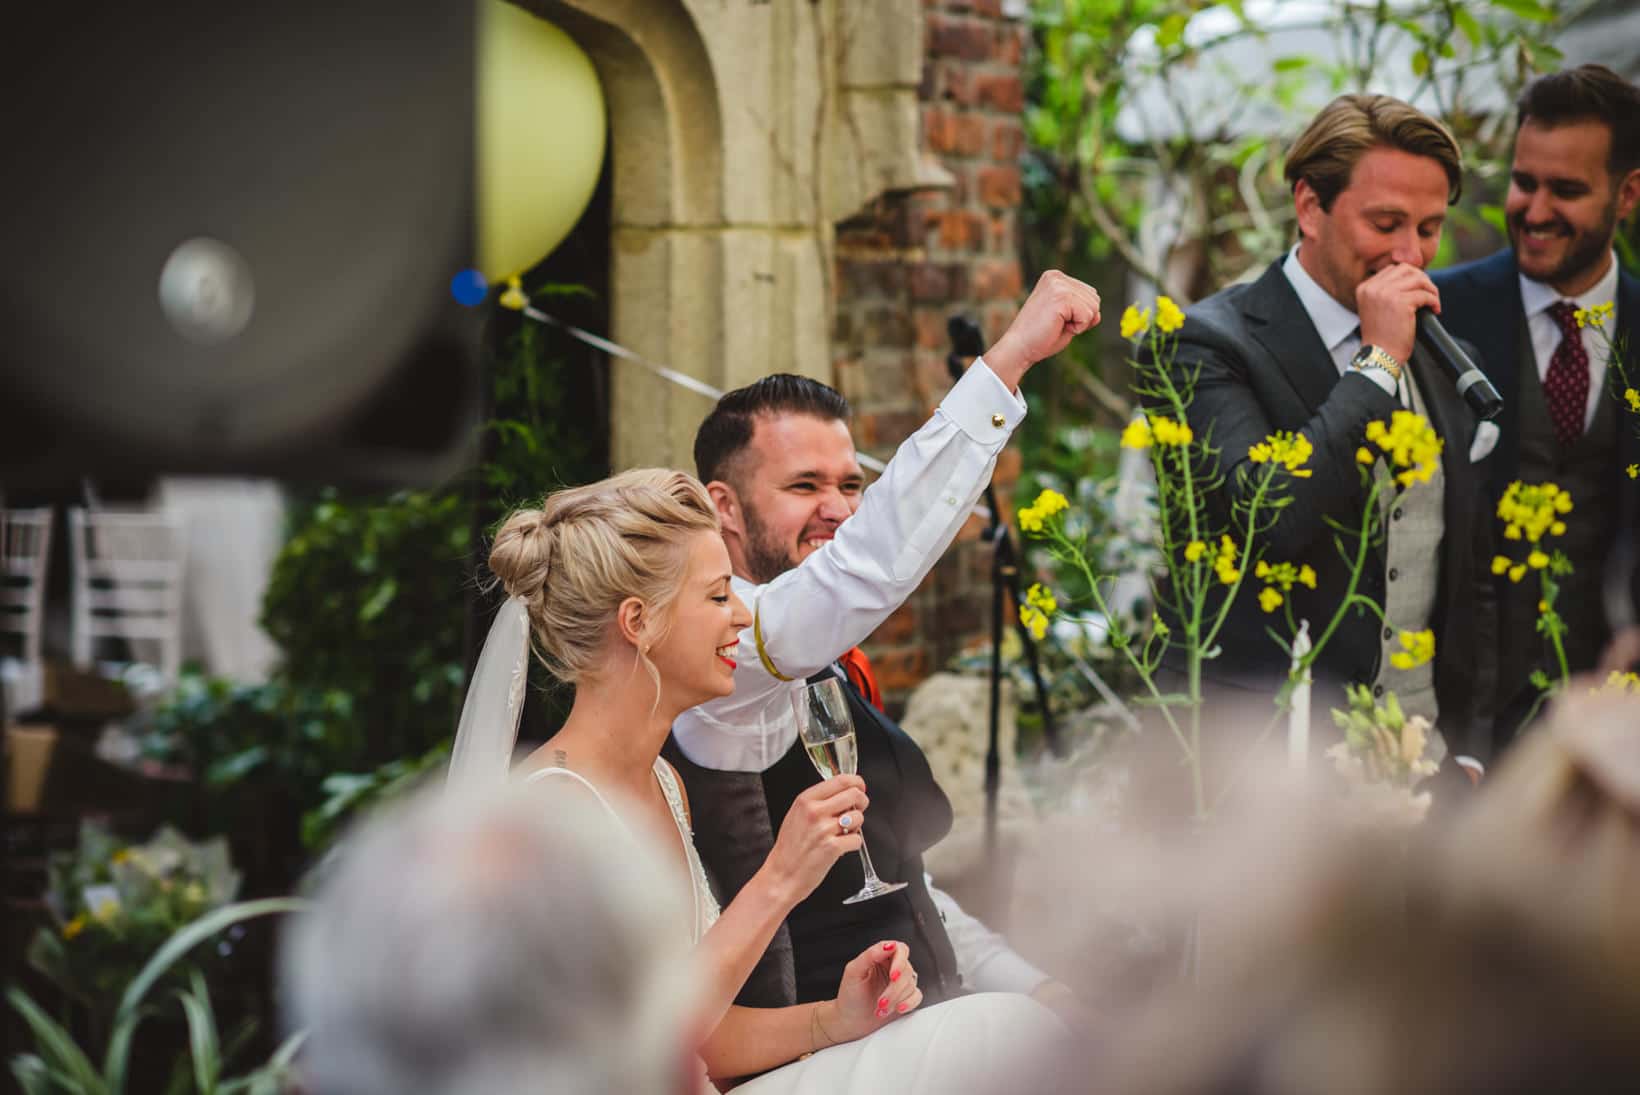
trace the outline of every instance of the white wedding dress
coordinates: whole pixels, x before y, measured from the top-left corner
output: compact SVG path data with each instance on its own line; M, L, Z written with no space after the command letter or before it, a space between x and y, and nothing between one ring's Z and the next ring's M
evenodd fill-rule
M1053 1061L1067 1033L1053 1013L1025 995L983 992L918 1009L860 1040L835 1045L733 1087L736 1095L920 1095L951 1095L1040 1090L1033 1081ZM655 759L654 774L670 808L688 862L693 901L693 942L698 942L720 913L694 844L675 773L663 759ZM620 818L595 786L572 770L549 766L529 773L526 783L553 777L573 779L591 792L619 822Z

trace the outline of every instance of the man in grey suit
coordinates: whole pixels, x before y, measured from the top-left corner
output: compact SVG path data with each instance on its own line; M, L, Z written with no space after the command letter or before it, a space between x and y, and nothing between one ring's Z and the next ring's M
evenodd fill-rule
M1625 382L1640 387L1633 340L1640 334L1640 280L1620 270L1614 251L1617 228L1640 204L1640 89L1601 65L1587 65L1541 77L1528 86L1518 101L1518 130L1505 209L1510 246L1487 258L1436 275L1449 331L1480 346L1483 366L1506 402L1490 486L1496 500L1512 481L1553 482L1572 493L1575 509L1565 516L1566 533L1552 542L1572 561L1573 573L1562 578L1556 611L1566 623L1565 652L1569 671L1628 669L1640 661L1640 574L1635 543L1640 483L1628 470L1640 466L1640 412L1623 400ZM1539 582L1500 580L1499 745L1509 742L1540 697L1530 678L1535 669L1558 675L1558 661L1537 631ZM1576 311L1614 303L1616 312L1600 329L1576 322ZM1626 348L1627 361L1614 369L1607 341Z
M1313 590L1295 585L1290 594L1294 614L1320 629L1346 597L1350 569L1335 547L1333 522L1359 529L1366 495L1357 458L1368 425L1406 407L1424 414L1445 442L1435 477L1400 494L1387 513L1358 590L1380 604L1389 623L1364 610L1351 610L1316 662L1317 706L1343 702L1339 686L1353 682L1396 693L1406 710L1433 719L1454 751L1484 755L1494 683L1493 595L1489 572L1491 541L1483 488L1485 439L1477 445L1477 422L1449 382L1415 345L1415 312L1421 307L1439 308L1439 295L1424 270L1437 249L1447 208L1460 191L1460 151L1446 128L1403 102L1381 95L1345 95L1327 106L1297 140L1286 161L1301 240L1254 282L1229 288L1191 307L1178 337L1174 368L1182 374L1199 369L1188 417L1193 430L1218 448L1222 482L1207 499L1216 520L1236 528L1235 505L1251 491L1238 472L1252 472L1248 450L1276 430L1300 431L1313 446L1310 477L1286 479L1292 501L1264 537L1267 561L1312 565L1318 580ZM1266 633L1273 619L1258 604L1259 583L1248 580L1231 610L1206 676L1224 697L1241 688L1272 692L1286 673L1287 657ZM1433 629L1437 641L1434 662L1405 670L1391 664L1401 630Z

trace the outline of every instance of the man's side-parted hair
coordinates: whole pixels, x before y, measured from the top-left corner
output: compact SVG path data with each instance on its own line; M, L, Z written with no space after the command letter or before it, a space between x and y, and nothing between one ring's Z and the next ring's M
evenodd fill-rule
M851 414L849 405L842 395L830 386L811 378L779 372L724 395L698 429L693 448L697 476L704 484L716 480L729 481L734 460L751 441L756 418L761 415L797 414L811 416L826 421L846 421Z
M1607 167L1616 182L1640 166L1640 89L1607 67L1597 64L1586 64L1569 69L1544 75L1529 83L1517 100L1517 127L1529 118L1549 127L1580 121L1599 121L1611 132L1611 144Z
M1347 187L1358 161L1372 149L1386 147L1433 159L1443 168L1449 182L1449 204L1456 202L1462 190L1461 152L1455 138L1443 124L1399 99L1379 94L1346 94L1335 99L1318 114L1290 148L1285 165L1285 177L1291 188L1304 179L1318 195L1323 210L1329 213L1337 196Z

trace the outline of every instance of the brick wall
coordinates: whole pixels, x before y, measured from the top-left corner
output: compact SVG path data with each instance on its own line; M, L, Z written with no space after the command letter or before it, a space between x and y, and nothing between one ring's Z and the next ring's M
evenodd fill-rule
M946 320L953 312L964 312L980 322L988 342L1001 334L1025 292L1016 233L1021 188L1019 158L1024 145L1021 59L1028 31L1024 23L1001 16L1002 0L926 0L923 78L919 89L924 146L955 179L951 189L887 194L858 216L837 226L836 377L855 410L854 434L861 449L883 458L930 414L948 389ZM960 539L907 603L866 644L891 707L901 705L911 688L960 649L988 634L989 554L977 541L980 523L972 518ZM1019 471L1018 451L1009 449L999 463L997 482L1004 493Z

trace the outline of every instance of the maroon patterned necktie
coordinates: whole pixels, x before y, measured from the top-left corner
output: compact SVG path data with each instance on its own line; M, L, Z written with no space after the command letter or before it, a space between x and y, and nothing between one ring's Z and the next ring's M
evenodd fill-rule
M1549 312L1560 328L1562 337L1551 358L1550 364L1544 378L1543 388L1557 439L1562 446L1573 445L1583 435L1590 384L1589 358L1582 339L1582 333L1575 320L1576 304L1562 300L1550 305Z

